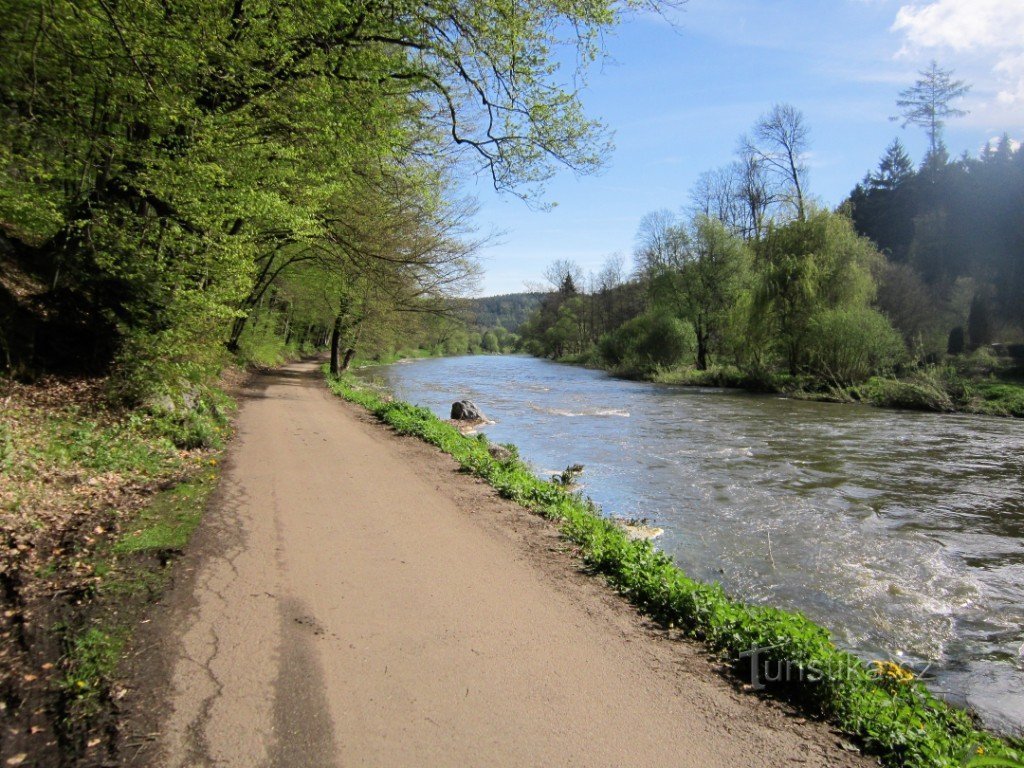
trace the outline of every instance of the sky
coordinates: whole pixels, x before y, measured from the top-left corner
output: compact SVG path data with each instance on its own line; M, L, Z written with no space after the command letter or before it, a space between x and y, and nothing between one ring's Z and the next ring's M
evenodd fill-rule
M610 255L620 252L630 266L637 227L644 213L661 209L681 211L699 174L732 161L739 138L775 103L788 102L801 109L811 130L809 193L825 206L836 206L877 162L892 138L899 137L917 163L925 153L926 139L921 129L891 121L899 91L911 85L933 58L973 87L958 106L971 112L949 123L944 137L951 154L975 153L1006 131L1014 139L1024 138L1024 0L689 0L667 20L653 14L630 15L605 41L607 59L590 70L582 97L588 115L604 122L612 131L616 148L601 173L583 178L561 169L548 185L542 200L551 210L532 207L512 195L497 195L484 176L465 179L465 191L477 198L479 234L492 237L480 253L484 274L478 295L518 292L542 281L543 269L555 259L573 259L587 271L598 271Z

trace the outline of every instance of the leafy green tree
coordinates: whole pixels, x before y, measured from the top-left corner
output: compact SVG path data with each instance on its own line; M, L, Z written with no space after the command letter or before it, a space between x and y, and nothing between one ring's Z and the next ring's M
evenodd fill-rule
M602 337L598 347L603 360L615 368L640 374L648 373L660 367L670 367L681 363L684 359L693 355L695 343L692 329L679 319L663 312L644 313L628 321L614 331Z
M720 348L730 313L739 293L748 283L750 259L746 246L740 237L731 233L720 220L698 214L687 229L675 224L664 226L666 219L648 217L638 258L644 264L654 306L691 323L694 329L696 341L696 365L699 370L707 370L711 353Z
M490 353L497 353L501 352L501 347L497 337L494 331L488 330L483 334L481 346L484 351Z
M407 4L300 0L280 7L240 0L226 7L173 0L137 3L0 1L0 159L6 171L0 190L1 235L52 289L42 300L49 318L104 338L113 334L127 380L202 378L219 364L220 346L234 320L248 317L286 271L315 253L345 273L368 252L367 240L345 241L345 222L375 214L364 206L361 188L400 178L418 190L396 197L428 204L447 194L434 170L454 156L487 172L496 188L526 197L537 195L557 165L585 172L598 167L608 147L602 127L584 116L577 94L562 87L557 63L564 44L575 48L582 67L598 56L601 35L633 4L609 2L543 5L432 0L413 6ZM374 272L358 284L371 304L401 284L405 300L415 295L415 267ZM420 258L423 232L403 227L378 250L392 258L399 239ZM99 348L83 338L74 349ZM237 344L245 322L227 339Z
M736 303L740 292L749 286L750 256L744 241L728 231L723 223L717 220L701 216L692 223L687 260L683 267L680 278L685 316L693 324L696 341L696 367L700 370L707 370L711 352L720 348L728 325L729 314Z
M871 242L856 235L849 218L821 210L802 221L794 221L780 227L771 228L759 245L756 256L758 284L753 308L755 321L769 328L791 375L797 375L806 365L811 321L815 315L825 310L864 307L874 297L875 287L872 272L883 260Z

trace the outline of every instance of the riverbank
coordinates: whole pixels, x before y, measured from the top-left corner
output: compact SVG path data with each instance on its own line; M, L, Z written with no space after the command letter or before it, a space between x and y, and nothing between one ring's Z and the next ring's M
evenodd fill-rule
M923 366L899 376L875 376L858 385L825 384L808 378L783 375L752 377L734 366L714 365L703 371L690 366L645 369L621 368L606 365L593 354L562 357L555 362L603 370L619 378L678 386L733 389L778 395L798 399L840 403L861 403L882 408L951 413L955 412L994 416L1024 418L1024 378L1019 370L987 360L981 365L970 358L957 359L944 365Z
M585 572L555 525L498 495L433 447L386 430L371 415L328 394L317 366L305 362L255 377L245 392L219 490L180 566L182 573L146 632L154 641L137 659L157 688L151 701L135 699L137 735L161 734L144 746L132 765L282 765L299 768L333 765L674 765L698 768L768 768L788 764L864 768L870 764L824 724L795 717L785 705L739 695L699 648L648 621Z
M183 549L218 478L220 449L228 433L229 399L211 391L190 409L119 409L109 405L105 379L49 379L30 384L0 380L0 504L3 540L0 609L0 765L97 765L117 761L121 703L125 693L121 662L131 645L135 628L168 581L173 560Z
M816 669L836 669L856 665L864 673L806 691L812 708L826 711L853 727L893 764L932 765L959 765L971 738L992 738L975 730L968 717L934 700L921 685L893 664L867 667L836 650L823 630L798 616L765 608L754 608L731 600L719 589L688 580L662 555L635 551L613 532L604 533L601 518L592 518L594 510L581 500L557 497L550 484L538 481L526 469L504 466L485 455L487 444L446 435L444 426L436 426L428 412L398 403L389 404L371 395L344 393L362 400L377 414L401 430L416 434L454 453L467 468L489 479L503 492L564 523L568 536L578 536L584 553L647 610L707 640L712 647L735 660L750 642L776 646L775 639L784 636L787 646L770 664L786 664L796 658ZM553 383L531 375L522 378L521 385L542 390ZM587 409L582 401L571 411L560 412L563 418L581 417ZM432 379L448 381L452 373L446 368L446 374ZM799 698L790 688L783 695ZM990 753L993 747L977 744ZM474 378L473 387L482 383Z

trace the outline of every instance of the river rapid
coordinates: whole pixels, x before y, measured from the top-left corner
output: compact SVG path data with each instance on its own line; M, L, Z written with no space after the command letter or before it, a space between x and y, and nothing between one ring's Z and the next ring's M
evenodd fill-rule
M682 388L619 380L599 372L522 356L492 356L421 360L360 371L361 377L381 379L399 398L428 407L445 419L454 400L470 398L496 423L482 428L493 442L513 442L538 474L553 473L576 461L584 465L583 488L609 515L646 519L666 532L655 542L694 578L717 582L744 600L798 610L830 629L839 644L867 659L895 659L925 673L931 687L947 699L973 708L992 729L1019 734L1024 723L1024 421L964 415L929 414L800 401L724 390Z

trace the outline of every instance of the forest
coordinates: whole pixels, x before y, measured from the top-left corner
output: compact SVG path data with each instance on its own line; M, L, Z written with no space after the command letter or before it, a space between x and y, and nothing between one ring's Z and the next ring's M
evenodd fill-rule
M679 214L667 209L650 213L639 222L632 271L616 256L588 279L576 263L554 262L545 274L553 290L521 330L525 350L534 354L604 367L623 375L667 382L739 386L825 399L856 400L931 410L969 410L1024 416L1020 371L1024 353L1024 151L1005 134L975 157L950 158L941 137L945 121L962 113L951 103L969 87L934 63L900 96L905 122L925 128L930 149L917 167L897 138L836 211L823 208L809 192L806 162L811 132L801 111L789 104L775 105L739 141L734 163L702 174Z

